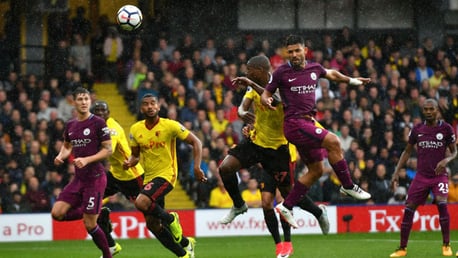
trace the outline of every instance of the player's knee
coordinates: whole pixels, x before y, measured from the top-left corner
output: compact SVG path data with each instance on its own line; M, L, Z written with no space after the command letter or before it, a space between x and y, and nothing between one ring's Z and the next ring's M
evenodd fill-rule
M151 210L152 210L152 205L154 205L154 204L150 198L145 195L139 195L136 199L134 204L137 209L142 212L145 213Z
M58 210L53 209L51 212L51 215L53 219L59 221L63 221L65 217L65 214L61 212Z

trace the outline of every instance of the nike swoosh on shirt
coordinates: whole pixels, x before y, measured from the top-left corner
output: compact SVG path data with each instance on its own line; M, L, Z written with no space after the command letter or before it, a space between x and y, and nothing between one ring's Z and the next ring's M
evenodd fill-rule
M292 79L288 79L288 82L291 82L296 80L298 78L294 78Z

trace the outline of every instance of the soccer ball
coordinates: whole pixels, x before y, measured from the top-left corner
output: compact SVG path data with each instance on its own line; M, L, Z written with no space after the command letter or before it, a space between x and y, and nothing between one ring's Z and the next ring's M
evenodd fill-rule
M130 31L134 30L140 27L141 26L143 17L141 12L139 8L133 5L124 5L118 10L117 15L117 21L120 27L125 30Z

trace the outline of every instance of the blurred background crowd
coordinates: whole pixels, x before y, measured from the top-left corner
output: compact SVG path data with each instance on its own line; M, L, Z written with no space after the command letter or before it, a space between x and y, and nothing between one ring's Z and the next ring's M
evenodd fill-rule
M85 8L80 8L75 17L68 17L48 28L51 40L46 77L33 74L20 74L17 69L10 69L12 60L7 54L0 55L1 70L0 91L0 185L1 207L3 213L33 212L48 212L60 191L75 173L71 162L61 167L54 167L53 161L62 144L62 134L65 122L74 117L71 92L77 85L92 89L93 84L100 82L116 83L131 113L141 119L138 109L139 100L146 92L159 96L161 107L160 116L179 121L198 136L203 144L203 161L201 165L210 181L206 184L195 182L192 173L192 159L189 145L178 142L179 178L182 186L198 208L225 208L233 205L216 176L218 166L231 146L243 140L241 133L243 122L237 117L237 108L244 94L244 90L233 88L231 79L246 74L246 62L250 57L261 54L269 57L274 70L286 61L280 38L275 42L249 34L231 37L219 41L214 38L197 38L191 33L184 33L176 42L172 41L165 25L158 20L144 26L157 29L155 37L120 32L116 26L103 19L94 28L84 16ZM323 33L320 38L306 38L308 62L319 62L326 68L335 69L351 77L369 77L372 81L371 85L357 87L321 80L316 90L317 110L316 118L324 127L339 135L354 181L373 195L366 204L401 204L405 199L406 191L416 170L416 159L412 157L401 175L400 188L394 193L390 187L390 178L399 157L407 142L410 129L422 120L421 107L426 97L438 100L441 118L458 128L458 47L453 36L445 36L442 45L435 45L429 37L418 40L409 37L401 40L390 34L362 40L356 31L344 27L336 33ZM326 172L309 193L314 201L334 204L361 204L339 195L339 182L328 164ZM260 166L239 170L240 188L247 197L251 194L259 197L258 178ZM449 165L450 179L450 202L458 202L458 188L457 161ZM133 209L119 196L115 196L109 204L115 210ZM295 169L296 176L308 170L298 159ZM5 53L5 37L0 38L0 52ZM260 201L252 201L251 207L260 207ZM99 98L94 91L93 99Z

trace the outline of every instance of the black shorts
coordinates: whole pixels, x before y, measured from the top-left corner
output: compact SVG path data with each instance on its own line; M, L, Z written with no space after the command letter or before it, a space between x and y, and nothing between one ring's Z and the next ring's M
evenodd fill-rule
M261 190L275 193L276 186L288 186L291 184L290 163L290 157L288 145L281 145L278 149L264 148L257 145L250 141L244 141L228 151L229 154L237 158L243 168L248 168L258 163L262 164L263 170L260 181Z
M141 191L141 193L146 195L158 205L163 208L165 207L165 197L169 192L173 190L173 186L166 180L162 178L158 177L154 178L149 182L145 185Z
M138 195L143 187L143 175L136 178L128 181L124 181L117 179L113 176L111 172L108 171L106 174L107 176L107 186L104 193L104 198L120 192L128 199L131 200L135 200Z

